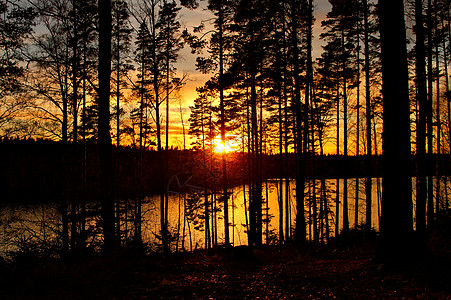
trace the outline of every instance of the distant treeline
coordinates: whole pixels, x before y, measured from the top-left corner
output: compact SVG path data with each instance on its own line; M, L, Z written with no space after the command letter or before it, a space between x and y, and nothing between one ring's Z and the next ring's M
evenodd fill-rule
M95 200L99 195L99 169L98 146L88 142L85 153L81 143L76 146L48 140L20 139L5 139L0 142L0 185L3 201L10 202L22 201L31 202L40 202L57 201L66 195L71 195L75 192L82 198ZM115 174L112 189L119 198L126 199L154 194L158 193L157 180L161 173L158 167L157 152L152 150L142 151L142 185L139 189L139 163L140 151L132 147L121 147L120 149L114 148L113 163ZM181 184L189 180L189 184L201 187L208 185L208 189L220 188L220 157L217 153L203 155L200 151L169 149L169 171L170 177L177 175ZM368 175L364 156L348 156L325 155L306 158L306 178L364 178ZM230 182L231 186L236 186L248 181L247 174L247 153L229 153ZM264 155L262 176L266 178L279 178L279 155ZM449 155L433 156L430 161L436 161L441 175L451 174L451 163ZM372 156L371 177L382 177L382 156ZM290 178L295 178L295 157L292 153L289 157L288 174ZM412 174L416 174L417 164L414 156L412 163ZM86 172L83 171L84 162L86 162ZM207 161L204 167L204 157Z
M40 140L2 140L0 144L0 166L1 170L0 179L2 198L9 202L19 200L28 202L55 201L67 196L72 197L74 192L88 200L98 198L99 194L100 168L99 163L98 148L96 144L88 143L85 152L81 143L76 146L59 142ZM115 194L122 198L130 198L135 197L140 193L144 195L153 193L156 189L157 176L162 172L157 169L157 153L153 151L143 151L143 183L140 191L138 191L138 175L139 150L127 147L118 150L114 148L114 166L118 167L119 171L118 186L115 179L111 187Z
M343 178L364 178L369 175L374 178L377 177L382 177L383 156L379 155L372 155L371 160L372 168L369 170L366 163L367 156L363 155L356 156L330 155L316 155L313 157L307 157L306 162L306 179L318 178L316 179L324 178L328 179ZM430 156L430 162L436 162L439 171L439 175L449 175L451 172L451 158L448 154L438 156L435 154ZM279 174L278 167L279 155L265 155L266 167L266 173L268 177L273 177ZM289 172L289 177L294 178L295 174L295 155L290 153L289 158L291 168ZM411 164L412 176L416 176L417 168L418 164L415 155L413 155ZM431 169L429 174L435 176L435 174Z

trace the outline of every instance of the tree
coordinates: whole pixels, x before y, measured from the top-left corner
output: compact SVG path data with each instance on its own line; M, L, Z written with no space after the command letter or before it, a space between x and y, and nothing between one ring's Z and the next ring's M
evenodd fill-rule
M121 236L120 221L120 204L119 195L120 173L120 162L119 151L121 144L121 137L120 118L124 111L121 107L121 98L123 98L122 89L127 88L128 84L127 76L129 71L133 69L128 57L130 50L132 30L128 22L129 18L128 6L126 2L121 0L116 0L112 2L112 18L113 22L112 27L112 84L113 88L112 92L116 98L116 105L115 110L116 114L116 151L115 182L116 188L115 192L116 204L116 235L120 241Z
M197 69L204 73L214 71L219 68L217 79L219 94L220 128L221 140L222 144L226 145L226 122L224 92L225 88L224 77L227 61L226 54L230 47L231 41L229 32L230 32L229 24L231 20L231 9L232 2L228 0L211 0L208 4L208 8L215 16L213 23L214 25L214 30L207 32L200 38L190 35L185 30L184 36L192 48L192 53L196 53L200 54L204 47L209 47L210 57L205 57L199 56L196 63ZM223 194L222 199L224 202L224 225L225 245L230 247L229 212L229 206L228 202L229 196L228 190L227 167L226 151L221 154L222 170L222 186ZM205 28L202 23L199 27L195 28L194 32L200 32ZM208 33L212 33L209 42L205 41L203 37Z
M272 115L267 119L267 123L272 127L277 126L278 136L279 170L278 202L279 214L279 243L281 244L285 241L284 228L284 206L283 183L285 166L284 161L284 109L284 84L286 69L284 67L286 49L285 43L283 42L286 36L286 21L284 9L285 2L271 1L269 9L271 13L268 19L270 20L268 28L269 32L268 37L268 55L272 58L264 69L266 69L264 76L267 77L269 90L266 110Z
M427 146L427 153L426 168L428 172L427 189L427 221L429 226L433 223L434 213L433 184L434 165L432 156L433 154L433 140L434 136L433 121L433 79L434 75L433 66L433 32L432 9L432 0L427 0L426 20L427 50L427 99L426 108Z
M340 73L338 81L342 91L343 107L343 155L344 163L347 164L348 152L348 114L349 90L352 88L350 80L355 77L357 63L353 59L355 51L358 51L358 45L357 41L359 37L359 24L361 19L360 10L361 12L359 1L348 0L346 1L332 1L332 10L328 15L328 19L324 21L322 25L328 29L322 36L338 47L335 51L338 49L337 59L339 63L338 69ZM346 238L349 231L348 206L348 194L347 175L345 171L344 175L343 192L343 233ZM337 134L340 129L337 124ZM337 111L337 117L341 116ZM337 109L339 107L337 101Z
M221 142L225 145L226 141L225 120L224 97L224 40L225 14L225 7L228 3L222 0L209 2L209 9L213 11L216 16L215 25L216 31L215 35L217 39L217 53L219 69L218 80L219 84L220 114L220 122ZM224 212L224 227L225 243L226 247L230 246L229 225L229 214L228 207L229 209L228 200L229 196L228 194L227 171L226 152L223 150L222 157L222 166L223 178L222 182L223 188Z
M133 238L135 243L141 243L142 234L141 209L143 178L143 154L147 132L148 123L147 118L147 111L149 104L149 94L152 84L151 76L153 63L151 59L152 50L151 47L151 36L147 24L141 21L138 31L135 43L136 43L135 60L138 65L137 71L139 72L137 76L138 78L134 87L134 90L137 94L139 101L139 106L134 111L134 117L139 120L138 151L138 183L138 193L137 198L135 201L134 230L134 234Z
M99 54L98 77L99 86L98 91L99 112L98 129L99 138L98 138L100 162L102 196L101 197L103 224L104 246L104 251L109 252L114 248L115 242L114 217L114 205L110 186L112 182L111 178L112 164L112 146L109 121L110 117L110 102L111 60L112 56L111 51L112 19L111 4L111 0L98 0L99 30Z
M158 59L161 47L157 37L157 26L156 1L151 0L150 6L149 19L150 40L151 56L151 70L154 96L155 106L155 110L157 134L157 147L159 168L165 172L159 183L160 205L160 217L161 235L163 246L163 250L166 254L169 252L168 227L168 223L166 216L165 185L167 175L167 171L164 165L162 153L161 131L160 112L160 86L161 64Z
M297 205L296 228L296 241L299 243L305 243L306 239L306 225L304 211L305 170L305 152L307 148L306 142L308 135L306 127L307 127L308 119L302 117L301 88L299 58L299 46L298 27L300 7L300 3L295 0L290 0L291 44L294 84L294 97L293 101L296 121L296 153L297 157L296 174L296 201ZM308 108L308 104L306 101L304 108Z
M31 38L32 45L25 54L27 59L31 66L26 86L35 100L34 108L32 113L41 121L40 127L41 135L48 138L66 141L72 140L77 143L79 132L79 113L82 93L86 93L86 88L80 93L80 84L82 77L91 82L96 82L92 56L96 53L94 49L94 20L96 16L92 0L80 1L76 3L70 0L64 1L44 1L36 0L31 3L40 17L40 29Z
M161 105L163 102L161 95L161 91L163 85L165 65L162 60L164 56L164 43L159 36L158 13L158 5L159 1L153 0L139 2L139 10L134 12L134 16L140 27L138 40L140 51L136 51L140 65L141 70L140 87L134 86L140 90L140 115L143 115L145 107L144 103L148 101L148 104L154 112L152 116L156 128L154 129L156 142L158 169L164 171L163 176L158 176L158 193L160 196L160 235L163 246L163 250L166 254L170 251L169 246L169 237L167 215L166 195L167 171L164 163L163 156L161 125ZM140 139L142 139L143 128L140 125Z
M334 39L323 46L323 51L320 58L318 58L318 66L317 71L320 77L320 80L318 89L319 97L328 102L335 104L336 109L336 154L338 158L340 154L340 111L339 107L340 99L340 67L339 52L334 50L338 48L339 50L339 40ZM340 179L338 175L336 180L335 215L335 236L338 236L339 232L339 221L340 213L339 215L340 199Z
M159 18L156 27L159 31L158 39L162 46L160 57L164 66L165 86L166 94L165 98L166 104L166 151L169 151L169 117L170 95L172 86L171 79L175 70L172 64L177 61L178 53L183 47L181 35L179 34L181 25L177 20L178 13L181 9L174 1L170 2L164 1L159 11ZM165 154L167 155L166 160L168 159L168 152Z
M30 77L27 81L27 87L35 101L35 106L32 112L40 121L42 135L55 139L60 139L68 148L68 141L72 141L73 156L66 155L69 151L64 155L64 174L60 175L65 178L61 206L63 229L63 252L67 254L69 241L72 248L84 245L84 201L85 193L80 200L79 192L82 188L82 171L80 167L82 158L79 154L78 136L79 132L78 125L80 102L83 101L83 140L85 141L87 120L86 115L86 80L94 77L92 58L92 52L88 56L88 49L93 50L94 30L93 21L95 14L93 12L94 2L89 0L76 3L72 1L35 1L31 3L40 15L41 25L40 30L32 38L32 46L26 54L33 71L29 73ZM68 207L72 216L68 217ZM80 81L83 89L80 94ZM70 224L70 242L68 232Z
M181 25L177 20L177 16L180 9L177 5L175 1L169 2L164 0L159 11L159 19L155 26L155 30L159 30L156 42L161 45L161 48L157 59L161 60L164 71L162 70L165 77L165 86L166 94L165 98L166 104L166 158L164 167L165 175L165 185L168 179L169 157L169 117L170 97L171 89L175 89L179 88L179 81L173 77L173 81L171 84L171 77L173 74L175 69L172 64L177 61L178 53L183 47L183 41L179 32ZM169 209L168 208L169 196L167 192L165 195L164 216L167 227Z
M115 110L116 122L116 146L119 147L121 143L120 117L125 113L121 108L121 100L124 96L122 90L127 88L129 85L127 76L129 71L133 70L133 66L129 56L131 49L132 29L129 24L129 9L127 3L121 0L114 0L112 3L112 21L113 19L112 29L112 92L115 96L116 104ZM126 102L126 98L122 101Z
M315 153L314 138L314 132L313 128L308 128L309 118L309 111L310 107L313 102L313 73L312 50L312 42L313 20L313 0L308 0L307 6L307 10L306 35L306 41L307 45L306 56L306 77L305 88L304 123L304 149L308 142L309 134L309 129L312 134L312 148L311 152L313 157ZM313 236L315 241L319 240L318 239L317 222L317 209L316 196L314 196L312 205L313 207ZM315 193L315 190L315 177L313 183L313 189ZM313 117L311 122L310 127L313 127ZM314 158L311 159L314 161Z
M411 175L410 122L409 99L407 62L406 35L404 16L404 5L402 0L379 0L380 27L382 58L382 69L383 83L382 87L383 99L383 177L382 222L381 226L382 242L380 249L380 253L387 263L395 263L406 258L412 250L411 246L412 232L412 202Z
M426 229L426 200L427 196L426 175L426 110L427 100L426 77L425 71L426 61L426 54L423 15L423 0L415 0L415 14L416 50L416 68L417 102L419 109L419 116L417 124L416 150L417 160L417 179L416 224L416 229L420 234L424 234Z
M189 121L190 123L190 134L194 135L196 139L193 143L196 150L201 150L203 167L204 197L204 207L205 215L204 213L205 231L205 248L207 249L211 247L210 223L210 204L208 198L208 193L209 187L207 183L208 178L207 174L211 175L207 166L207 156L206 141L212 147L214 136L208 133L213 131L212 129L207 127L214 125L211 121L213 112L212 109L212 94L207 85L205 87L197 88L198 96L194 101L194 106L190 107L191 113Z
M267 6L265 2L251 1L240 1L236 10L235 21L237 24L237 34L236 51L240 54L236 56L237 59L234 63L242 66L244 77L244 85L249 91L248 105L250 109L249 128L249 155L250 171L249 175L250 181L249 214L249 244L253 246L260 246L262 243L262 229L263 225L262 212L262 205L263 201L262 194L262 179L263 132L263 123L264 83L262 73L267 57L265 51L265 43L268 32L266 26L267 22L266 13ZM237 71L228 70L232 74Z
M328 65L333 61L318 59L319 65L317 69L318 73L316 84L317 84L314 116L317 126L317 132L320 151L320 156L324 158L324 142L327 138L327 127L331 126L332 114L332 109L334 105L335 99L336 82L329 72L331 72ZM329 241L329 209L327 197L326 179L324 174L320 178L320 211L319 215L320 221L320 241ZM325 232L325 238L324 235L324 230Z
M70 62L70 55L68 42L70 38L68 30L68 26L66 18L70 10L68 0L58 5L52 2L48 3L36 2L34 5L40 15L43 32L32 36L32 41L34 46L33 51L27 52L27 59L30 63L35 64L32 72L30 72L27 86L35 101L36 110L32 114L43 121L41 126L44 137L61 140L64 143L68 142L69 104L69 97L70 89L69 84Z
M366 126L366 169L368 174L365 180L366 208L366 215L365 230L370 231L372 227L372 177L371 179L372 164L371 160L372 154L372 150L371 119L372 121L371 102L370 77L370 43L369 39L370 33L370 22L369 17L370 13L368 0L363 0L363 8L364 36L364 61L365 84Z
M20 81L24 74L25 68L19 64L23 59L20 54L25 44L25 39L31 34L36 12L31 8L24 8L18 5L18 1L5 1L0 4L0 30L2 33L0 39L0 136L7 136L15 130L12 122L20 111L26 107L27 103L17 97L23 91L23 87Z

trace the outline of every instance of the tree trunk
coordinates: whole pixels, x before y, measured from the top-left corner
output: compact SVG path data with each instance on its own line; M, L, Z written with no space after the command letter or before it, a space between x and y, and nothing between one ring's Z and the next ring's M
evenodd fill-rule
M344 110L343 119L344 126L343 127L343 142L344 140L343 161L346 166L348 159L348 112L347 82L346 69L347 67L346 62L346 58L343 61L343 106ZM345 169L344 175L343 182L344 180L343 187L343 236L347 239L349 232L348 204L348 182L347 173ZM345 40L344 33L342 30L342 41L343 53L345 50Z
M78 38L76 1L72 0L72 4L73 20L72 53L72 103L73 126L72 130L73 144L73 150L72 173L73 179L72 183L74 192L71 196L72 200L71 207L71 247L75 248L77 241L77 223L78 217L77 217L79 181L79 169L78 167L79 159L77 141L78 143L78 84L77 80L78 70Z
M383 98L383 185L382 208L382 222L381 226L382 242L380 249L380 253L386 263L396 263L407 258L412 250L411 240L412 234L412 193L411 176L410 119L406 35L404 17L404 5L402 0L379 0L380 26L382 58L382 72L383 84L382 88Z
M364 52L365 60L365 86L366 108L366 168L367 176L365 182L366 208L366 215L365 230L370 231L372 228L372 180L371 176L372 170L372 164L371 160L372 154L372 144L371 127L372 129L371 121L372 117L371 106L370 78L370 62L369 35L369 15L368 0L363 0L364 8L364 34L365 54Z
M357 93L356 98L357 96L356 131L356 155L357 159L360 159L360 101L360 26L359 28L359 32L357 35L358 39L357 40L357 76L356 74L357 80ZM354 180L356 181L355 188L355 197L354 218L354 228L358 229L359 221L359 198L360 178L358 177Z
M151 11L150 15L151 29L151 35L153 47L152 51L152 55L153 67L152 65L153 84L155 99L155 104L156 126L158 162L159 169L163 171L163 176L160 176L158 186L160 197L160 227L163 250L165 253L169 253L168 226L166 216L166 198L165 186L167 179L167 171L163 160L163 156L161 132L159 87L160 73L157 57L156 48L157 44L156 29L156 15L155 8L157 4L155 0L151 0Z
M142 236L141 233L142 229L141 214L141 200L143 196L143 150L144 120L145 98L145 89L144 85L145 83L145 70L146 66L142 58L141 67L141 90L139 110L139 139L138 176L138 194L137 198L135 202L135 216L134 220L135 232L134 239L135 243L140 244ZM142 54L144 57L144 48Z
M439 43L440 42L436 41L435 48L436 52L435 56L436 64L436 129L436 150L437 156L434 162L436 179L436 194L435 198L436 200L435 205L435 209L437 213L439 211L440 197L440 173L439 166L441 151L441 119L440 112L441 114L440 105L440 71L439 48ZM438 23L437 7L435 10L435 16L436 24L435 28L436 36L439 36ZM437 1L434 2L437 4ZM433 214L432 217L433 220Z
M416 0L415 5L416 31L416 66L417 88L417 102L419 109L417 128L417 147L416 151L417 157L417 175L416 218L416 230L420 235L424 235L426 228L426 199L427 195L426 176L426 114L427 96L426 83L425 66L426 52L424 41L424 29L422 0Z
M336 132L336 154L338 161L340 158L340 107L340 99L339 86L340 88L339 78L337 78L336 89L336 110L337 108L336 117L337 121ZM340 205L340 171L341 167L339 167L339 169L337 173L336 184L336 196L335 219L335 237L338 237L339 233L340 213L340 209L339 211Z
M325 227L326 241L327 243L329 240L329 219L328 215L329 215L327 199L326 190L326 181L323 175L321 176L320 185L320 200L322 204L322 213L320 213L321 219L323 219L321 222L321 227ZM318 132L319 130L318 139L319 137L320 155L322 157L324 157L323 133L323 127L320 120L318 120L319 127ZM322 243L324 241L323 230L322 228L321 230L321 239ZM324 225L322 225L323 223L324 221Z
M63 160L64 170L69 169L68 154L69 147L68 142L68 70L67 72L68 67L66 66L66 71L63 76L61 87L62 93L62 125L61 129L63 148L64 149ZM64 184L63 189L62 201L60 209L61 210L62 232L62 249L63 255L67 255L69 251L69 228L68 205L68 192L69 182L68 175L65 171L61 175L63 179ZM68 50L66 50L66 58L68 55Z
M82 153L82 189L81 212L81 241L84 246L86 239L86 208L87 186L87 159L86 126L86 99L87 83L86 76L87 74L86 65L87 47L85 39L83 42L83 63L82 98Z
M204 202L205 218L204 223L205 221L205 249L209 249L211 248L210 229L210 214L209 209L208 192L207 181L207 177L205 174L204 181ZM202 146L203 164L203 168L206 172L207 168L207 164L206 157L207 154L205 146L205 133L204 118L202 117L201 129L202 135ZM202 108L202 111L204 111L204 108ZM206 174L207 172L203 173Z
M289 150L289 146L288 133L290 129L289 127L288 112L288 99L287 82L288 72L287 68L288 58L287 52L286 29L286 24L283 20L283 27L282 31L283 35L283 47L284 49L282 65L283 63L283 91L284 123L283 122L284 130L284 157L283 155L285 174L285 227L285 238L287 241L290 240L291 234L290 209L290 179L289 156L290 158Z
M99 57L98 74L99 86L98 90L99 102L98 141L99 147L101 179L103 228L104 240L104 248L105 252L110 252L114 247L115 242L114 225L114 206L110 187L112 182L111 178L112 164L112 148L109 123L110 109L110 98L111 54L111 25L112 21L111 8L111 0L98 0L99 30Z
M307 17L307 35L306 39L307 45L307 62L305 95L304 116L304 159L307 152L309 135L309 131L311 131L311 143L312 147L311 152L311 157L312 163L314 160L315 150L314 144L314 140L313 121L310 129L309 122L309 111L311 103L313 103L313 73L312 50L312 38L313 16L313 0L308 0ZM313 233L314 241L317 242L318 235L317 228L317 218L316 195L316 182L314 177L313 180L313 197L312 201L313 215ZM311 107L313 108L313 104Z
M433 179L432 174L434 174L433 153L433 51L432 20L432 1L428 0L427 17L427 38L428 42L427 47L428 64L427 65L428 85L427 110L427 142L428 146L427 151L426 165L427 177L427 224L428 226L432 225L434 216L433 189Z
M119 244L121 238L120 225L120 210L119 189L120 177L119 179L120 165L119 155L120 143L120 65L121 61L120 46L120 27L119 13L117 13L116 24L117 27L116 32L116 87L116 168L115 172L116 206L116 234Z
M230 247L229 226L228 201L228 193L227 173L226 150L226 143L225 120L224 93L223 72L224 65L223 52L224 43L223 38L223 6L221 1L219 5L218 19L219 51L219 81L220 103L220 120L221 142L224 147L221 157L222 157L223 187L224 211L224 230L225 246Z
M165 65L166 73L166 131L166 136L165 134L166 142L166 152L164 169L166 174L165 179L165 184L167 183L169 175L169 120L170 94L170 40L169 42L170 28L170 20L168 17L167 29L166 52L166 67ZM169 193L166 189L165 195L164 216L166 224L166 230L168 230L168 223L169 203L168 205L169 199ZM166 0L165 0L163 5L166 5Z
M296 178L296 197L297 205L296 228L296 242L303 244L306 242L306 224L304 212L304 201L305 179L305 160L303 150L303 141L302 143L303 134L301 102L301 87L299 65L298 32L298 9L296 0L291 0L292 43L293 58L294 86L294 103L296 118L296 134L297 138L296 153L297 157ZM306 124L306 120L304 118L304 124Z
M251 104L251 159L251 183L252 187L249 208L250 234L251 246L257 246L259 238L257 235L258 229L258 218L259 210L261 210L261 184L259 188L258 163L258 128L257 105L256 82L256 72L254 67L251 71L251 94L250 98Z
M444 60L445 82L445 97L447 105L448 123L448 139L449 143L448 146L449 152L451 149L451 108L449 88L448 65L448 54L446 50L447 49L446 44L446 38L443 38L443 52ZM445 183L445 204L444 208L448 210L448 197L447 193L448 189L447 180L448 176L444 175ZM444 27L443 20L442 18L442 27ZM448 36L448 40L451 41L450 36ZM448 23L448 28L449 26L449 21Z
M283 104L282 85L282 76L281 63L280 58L282 54L277 50L276 57L276 73L277 71L276 80L276 87L278 95L278 99L277 103L278 107L278 119L279 157L279 190L278 197L279 219L279 244L283 244L284 238L284 227L283 218L284 214L283 195L283 178L284 174L283 145L283 112L282 108Z

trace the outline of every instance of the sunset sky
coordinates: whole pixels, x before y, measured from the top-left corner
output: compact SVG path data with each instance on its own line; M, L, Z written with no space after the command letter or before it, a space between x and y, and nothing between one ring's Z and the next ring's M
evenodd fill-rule
M172 98L171 101L172 108L170 114L170 146L183 148L183 144L182 127L180 117L180 100L182 108L186 133L188 133L189 126L188 121L190 111L189 106L193 105L194 100L197 96L196 87L202 86L211 76L211 74L204 75L195 70L195 64L196 56L191 54L188 45L180 52L179 62L176 65L178 76L188 75L186 84L178 94L176 99ZM322 41L318 38L321 32L321 22L325 17L331 6L327 0L314 0L314 16L316 20L314 25L313 36L313 58L320 57ZM213 17L212 13L206 9L207 3L201 0L199 9L194 10L190 10L183 8L180 13L180 21L182 27L186 27L190 30L194 26L198 26L202 20L208 20ZM188 148L191 142L187 137L186 145Z

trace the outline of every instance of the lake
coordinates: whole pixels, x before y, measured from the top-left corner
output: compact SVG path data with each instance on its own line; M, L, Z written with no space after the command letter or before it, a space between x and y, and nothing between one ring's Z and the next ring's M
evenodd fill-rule
M0 251L3 255L10 250L17 250L19 246L28 250L34 247L51 248L60 245L61 219L57 204L16 205L9 204L0 207L0 236L1 246ZM194 206L189 207L190 200L194 196L171 191L169 199L169 229L173 238L171 244L171 250L191 250L205 247L205 225L203 214L196 211ZM320 240L325 241L327 224L329 228L329 237L334 236L336 223L336 179L326 179L325 186L327 203L320 201L320 180L315 181L316 190L313 189L313 181L307 181L305 190L306 199L304 207L307 224L308 239L312 239L313 225L310 216L313 209L312 203L307 200L316 198L316 206L318 214L322 213L317 221ZM278 201L280 193L286 199L286 182L282 181L282 190L277 179L271 179L263 183L263 198L269 200L263 204L263 243L277 243L279 231L279 205ZM232 188L229 204L230 242L235 246L247 244L245 205L244 200L248 201L248 186ZM157 250L159 246L160 217L159 196L145 198L142 205L142 238L151 250ZM295 186L294 179L288 182L288 215L285 200L283 222L285 236L287 223L290 228L290 237L294 230L296 213ZM121 228L123 241L132 239L134 224L132 216L135 199L122 202ZM372 178L372 227L378 232L381 209L380 202L382 193L382 179ZM86 229L88 236L87 243L94 248L100 247L102 238L100 217L94 214L87 220ZM222 205L218 203L216 215L210 219L210 228L216 228L216 234L211 238L219 244L224 244L224 221ZM350 228L355 228L356 179L347 179L348 211ZM358 224L364 224L366 219L365 189L365 179L359 179L358 206ZM442 178L439 199L442 208L449 205L448 199L449 181ZM339 231L343 226L343 212L344 180L340 178L339 189L340 194ZM324 219L326 203L329 210L328 221ZM413 191L413 203L415 212L415 193ZM99 209L94 205L89 209L94 210ZM200 206L204 199L197 199ZM415 191L415 179L413 180L413 190ZM437 180L433 179L435 190Z

